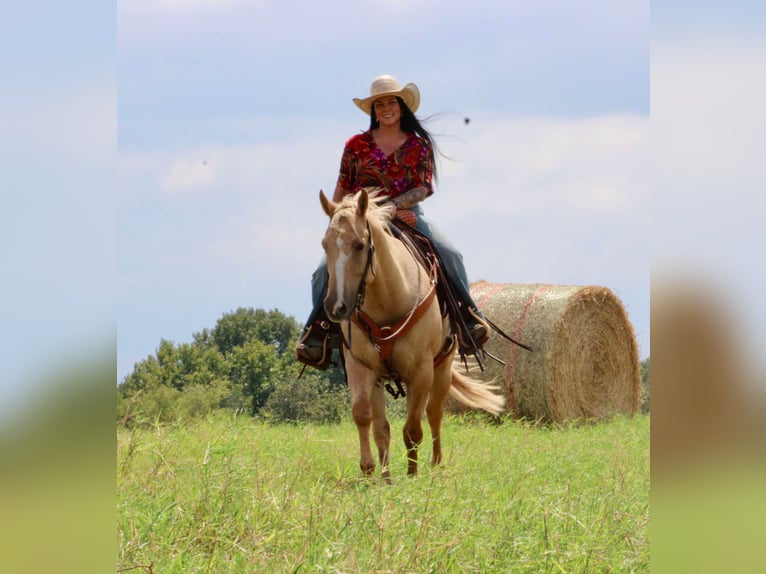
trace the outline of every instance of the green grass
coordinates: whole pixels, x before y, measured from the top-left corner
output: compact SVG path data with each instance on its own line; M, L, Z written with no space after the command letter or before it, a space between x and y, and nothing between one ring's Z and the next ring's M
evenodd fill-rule
M443 427L444 465L433 469L421 463L419 476L407 479L400 420L392 420L392 485L361 477L358 465L358 440L353 422L323 426L272 426L249 418L220 415L200 421L132 430L117 428L118 571L163 573L226 572L438 573L449 572L648 572L649 474L649 416L562 427L542 427L510 421L500 425L487 424L480 418L447 416ZM431 455L427 443L421 451L421 462Z

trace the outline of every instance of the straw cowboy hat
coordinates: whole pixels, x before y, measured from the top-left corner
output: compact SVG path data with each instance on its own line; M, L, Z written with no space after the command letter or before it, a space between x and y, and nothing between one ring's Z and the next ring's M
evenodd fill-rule
M420 91L414 83L408 83L402 88L399 83L393 76L387 75L382 75L375 78L372 82L370 88L370 96L366 98L353 98L353 102L363 111L369 115L373 104L375 100L381 97L392 95L400 97L413 113L418 109L420 101Z

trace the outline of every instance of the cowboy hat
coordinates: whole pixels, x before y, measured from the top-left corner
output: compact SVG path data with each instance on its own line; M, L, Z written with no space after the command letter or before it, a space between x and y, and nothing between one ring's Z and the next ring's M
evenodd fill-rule
M369 115L374 101L379 98L392 95L400 97L413 114L419 106L420 100L420 91L414 83L408 83L402 88L399 83L393 76L387 75L382 75L375 78L372 82L370 88L370 96L366 98L353 98L353 102L363 111Z

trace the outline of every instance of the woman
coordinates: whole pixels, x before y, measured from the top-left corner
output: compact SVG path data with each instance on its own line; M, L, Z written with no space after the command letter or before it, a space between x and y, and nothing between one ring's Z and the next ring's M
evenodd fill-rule
M416 85L410 82L402 88L396 79L389 75L381 75L372 80L369 97L352 99L357 106L371 118L368 131L353 136L347 141L342 156L338 180L332 199L337 203L347 194L356 192L365 187L382 187L382 196L388 196L398 209L409 209L416 218L416 229L430 238L444 265L444 271L456 290L465 311L463 315L473 338L480 347L489 338L489 326L482 320L471 295L461 254L424 218L420 203L434 193L432 181L436 178L434 143L431 135L414 115L420 104L420 94ZM296 357L303 363L322 369L329 365L332 347L339 347L340 337L330 337L331 327L324 314L323 303L327 287L327 264L323 261L312 277L313 309L304 333L296 349Z

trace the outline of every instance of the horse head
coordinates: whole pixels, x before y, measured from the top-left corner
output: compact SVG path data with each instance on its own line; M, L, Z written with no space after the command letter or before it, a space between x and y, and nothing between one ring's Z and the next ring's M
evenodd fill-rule
M353 196L346 196L339 204L330 200L320 190L320 202L323 209L331 220L322 242L327 258L328 282L327 294L324 300L324 306L330 320L337 322L349 319L357 303L359 294L363 292L372 257L373 248L367 216L370 199L367 191L363 190Z

